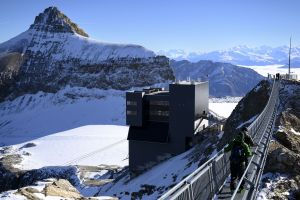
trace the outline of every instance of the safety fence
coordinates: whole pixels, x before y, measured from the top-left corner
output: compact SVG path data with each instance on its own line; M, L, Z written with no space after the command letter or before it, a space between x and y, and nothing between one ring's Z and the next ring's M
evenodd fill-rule
M240 181L237 185L237 189L233 193L228 199L253 199L255 198L267 156L268 145L271 137L275 119L276 119L277 104L279 89L279 81L274 80L270 96L266 106L261 113L248 128L250 134L254 140L255 143L258 144L253 152L253 156L250 158L249 163ZM215 197L215 195L219 193L225 184L226 180L230 174L230 162L229 160L230 154L224 152L224 148L192 173L164 194L158 200L200 200L211 199ZM241 184L242 180L246 181L247 190L242 194L237 195L238 188Z

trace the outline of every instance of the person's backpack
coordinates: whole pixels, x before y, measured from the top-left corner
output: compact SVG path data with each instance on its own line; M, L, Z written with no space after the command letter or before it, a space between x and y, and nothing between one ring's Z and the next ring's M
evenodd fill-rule
M240 145L234 145L231 151L231 155L230 158L231 162L235 164L239 164L243 163L245 159L243 158L245 157L244 154L244 148Z

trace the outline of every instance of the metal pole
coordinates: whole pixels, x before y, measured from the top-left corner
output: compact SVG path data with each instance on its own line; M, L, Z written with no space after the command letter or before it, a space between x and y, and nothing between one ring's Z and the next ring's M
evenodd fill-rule
M291 36L290 38L290 42L289 55L289 63L288 76L289 81L291 79L290 76L290 64L291 50Z

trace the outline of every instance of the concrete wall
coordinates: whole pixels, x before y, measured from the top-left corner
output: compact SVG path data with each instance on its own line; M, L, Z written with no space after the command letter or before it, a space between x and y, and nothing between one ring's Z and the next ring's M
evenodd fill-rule
M173 145L173 152L180 153L186 151L186 141L187 137L191 137L191 133L193 133L194 129L194 124L195 102L194 103L195 95L195 85L175 84L170 84L170 116L169 125L170 141Z
M209 111L209 107L208 109L209 103L209 87L208 82L206 82L196 85L195 86L195 116L198 116L203 114L203 112L204 110L207 114Z

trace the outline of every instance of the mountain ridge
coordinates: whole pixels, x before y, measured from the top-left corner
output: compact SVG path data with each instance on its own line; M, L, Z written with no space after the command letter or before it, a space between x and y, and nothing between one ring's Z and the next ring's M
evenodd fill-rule
M194 62L201 60L211 60L217 62L229 62L233 64L240 65L261 65L282 64L284 65L288 63L288 57L289 47L287 46L271 47L266 45L258 47L249 47L245 45L238 46L222 50L216 50L205 52L187 52L181 49L176 49L165 51L158 51L157 54L164 55L172 59L179 60L188 60ZM292 64L300 66L300 46L292 46L292 52L291 56Z
M0 96L0 101L9 96L11 98L27 93L35 93L39 91L54 92L68 85L81 87L125 90L134 87L139 87L152 85L158 83L168 82L174 80L173 72L169 65L169 59L164 56L158 56L153 52L139 45L116 44L100 42L88 38L86 33L55 7L49 7L37 16L34 22L28 30L5 42L0 44L0 88L3 92Z
M236 66L229 63L215 62L207 60L203 60L196 62L192 62L185 60L179 61L171 60L170 64L175 74L176 79L183 80L190 78L195 80L199 79L204 81L209 80L209 87L210 95L215 97L228 96L243 96L255 86L258 82L264 78L264 77L259 74L252 69Z

